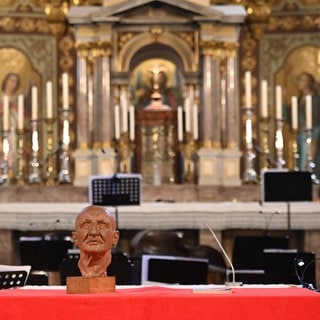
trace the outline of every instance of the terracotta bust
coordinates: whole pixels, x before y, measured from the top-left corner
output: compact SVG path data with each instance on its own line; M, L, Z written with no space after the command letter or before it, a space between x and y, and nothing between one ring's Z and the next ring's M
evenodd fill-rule
M115 219L113 215L103 207L92 205L83 209L76 218L75 223L75 231L72 232L72 236L75 244L80 250L80 257L78 265L82 276L85 277L107 277L107 268L111 262L112 257L111 254L111 249L116 246L119 238L119 232L116 228Z

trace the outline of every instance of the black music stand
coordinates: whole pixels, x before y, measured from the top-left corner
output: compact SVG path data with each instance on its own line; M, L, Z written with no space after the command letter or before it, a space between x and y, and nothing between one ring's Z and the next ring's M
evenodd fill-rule
M31 268L31 266L16 266L4 265L0 265L0 290L2 289L6 289L18 287L22 287L26 284Z
M131 174L119 173L119 174L104 176L90 176L89 191L89 199L90 203L94 205L107 206L114 206L116 210L116 223L118 229L118 206L140 205L141 197L141 174Z
M291 215L290 202L299 202L312 201L312 175L310 172L300 171L269 170L262 171L261 197L262 202L287 202L288 226L288 232L291 228Z

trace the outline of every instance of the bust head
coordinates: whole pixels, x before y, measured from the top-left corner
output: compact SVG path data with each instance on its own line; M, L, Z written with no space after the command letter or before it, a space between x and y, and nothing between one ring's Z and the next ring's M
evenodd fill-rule
M115 219L113 215L103 207L93 205L85 208L77 215L75 222L75 231L71 232L75 245L79 247L80 251L79 268L83 277L100 276L107 276L106 271L111 261L111 249L116 246L119 238L119 231L116 230Z

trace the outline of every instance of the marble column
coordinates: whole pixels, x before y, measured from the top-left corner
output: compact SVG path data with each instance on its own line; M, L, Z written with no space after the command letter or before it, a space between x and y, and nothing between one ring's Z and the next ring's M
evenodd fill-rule
M94 92L94 106L93 110L94 118L93 127L95 131L93 149L93 174L100 175L110 175L115 173L116 169L116 161L115 152L112 146L114 127L113 115L111 101L111 80L110 67L111 43L107 42L101 42L96 45L94 52L95 63L94 72L94 86L96 90Z
M90 45L85 43L80 43L77 47L77 118L77 147L74 153L75 168L74 179L74 186L88 186L88 177L92 171L92 151L89 149L90 145L90 131L88 131L90 114L89 113L88 88L88 58L90 54Z
M221 184L225 186L237 186L241 185L240 172L241 153L239 149L239 112L238 95L237 70L238 70L237 66L236 53L237 43L224 43L225 52L225 75L226 84L225 91L226 95L225 100L225 109L222 107L226 114L225 123L227 129L222 131L224 135L223 141L224 141L223 149L221 155L221 159L223 170L222 169L223 174Z
M220 49L216 42L208 41L203 44L203 98L201 114L202 130L201 134L203 142L203 146L198 151L198 185L219 185L221 180L221 165L220 161L221 145L221 128L220 91Z

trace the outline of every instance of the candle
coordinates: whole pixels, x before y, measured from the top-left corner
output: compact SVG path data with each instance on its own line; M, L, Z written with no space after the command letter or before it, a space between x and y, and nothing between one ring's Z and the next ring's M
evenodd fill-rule
M130 119L129 117L130 127L130 140L133 141L134 141L135 137L135 110L133 105L132 104L129 108L129 115Z
M68 100L69 96L68 75L66 72L62 74L62 82L63 100L63 109L65 110L69 109L69 104Z
M32 109L31 120L37 120L38 118L38 91L37 87L33 86L32 89Z
M46 83L46 87L47 109L47 119L52 119L53 115L52 98L52 83L53 82L49 81Z
M246 106L247 108L251 108L252 107L251 90L251 73L250 71L246 71L245 74L245 90Z
M198 107L195 103L195 105L193 105L193 136L194 140L198 140L198 135L199 137L198 130Z
M178 106L177 111L178 128L178 141L182 141L183 139L183 111L182 106Z
M120 98L120 103L122 111L122 128L123 132L127 132L128 130L128 118L127 97L125 88L122 88Z
M18 128L19 130L23 130L24 128L24 96L20 94L18 97Z
M251 119L247 119L245 123L246 130L246 134L245 139L247 145L251 145L252 143L252 121Z
M117 141L120 137L120 114L119 105L115 105L114 110L114 115L115 131L115 138Z
M291 99L291 121L292 129L294 129L294 130L298 128L298 100L296 96L292 96Z
M8 131L9 129L9 99L8 95L4 95L3 98L3 129L4 131Z
M189 98L186 98L185 101L184 109L185 113L185 128L186 132L190 132L191 125L190 118L190 107Z
M263 118L267 118L268 116L268 106L267 89L267 85L268 85L266 80L263 80L261 83L261 117Z
M312 97L311 95L307 95L306 98L306 128L308 129L312 129Z
M276 119L282 119L282 87L279 85L277 85L276 88Z

